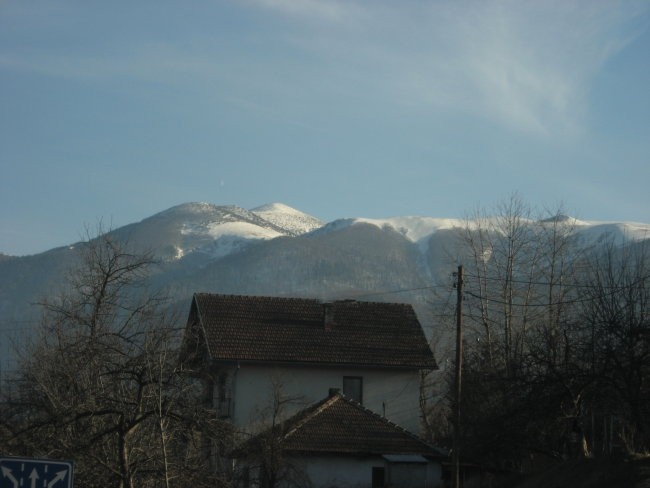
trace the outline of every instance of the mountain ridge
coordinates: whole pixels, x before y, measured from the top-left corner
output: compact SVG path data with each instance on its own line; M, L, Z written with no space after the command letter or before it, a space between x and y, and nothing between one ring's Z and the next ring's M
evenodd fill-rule
M411 241L424 247L433 234L439 231L475 225L473 219L451 218L407 215L382 218L348 217L325 222L298 209L279 202L265 204L249 209L232 204L219 205L208 202L187 202L173 206L142 219L111 230L110 233L132 238L128 231L142 225L155 237L159 236L149 224L159 225L166 220L183 219L184 226L175 229L185 236L190 249L167 250L163 258L176 259L216 239L229 236L231 241L243 240L247 241L289 236L294 237L313 232L330 232L348 226L366 223L381 228L392 228L401 233ZM579 233L592 236L583 240L594 241L604 234L616 234L619 240L642 240L650 237L650 223L627 221L612 221L580 220L567 215L559 215L538 221L539 223L569 225ZM24 255L11 255L0 252L0 261L42 254L58 248L56 247L39 253ZM135 232L134 241L155 241L155 239L143 239L143 232ZM235 223L250 224L241 226L231 225ZM74 246L75 242L58 247Z
M338 219L326 223L299 210L280 203L267 204L248 210L235 205L219 205L203 202L192 202L174 206L134 223L110 230L109 237L128 244L135 252L150 251L159 261L152 273L152 287L164 290L182 316L194 292L309 297L322 299L361 298L371 296L373 300L407 302L414 306L428 336L435 327L435 318L430 316L432 292L435 287L446 290L450 282L450 276L462 254L458 242L458 229L468 225L475 230L479 224L470 220L412 216L381 219L357 218ZM38 308L31 305L65 290L65 274L80 263L79 242L32 255L15 257L0 254L0 358L9 356L9 345L21 335L28 335L40 316ZM586 246L612 238L616 242L650 239L650 224L622 222L579 221L570 217L565 217L541 225L570 225L581 245Z

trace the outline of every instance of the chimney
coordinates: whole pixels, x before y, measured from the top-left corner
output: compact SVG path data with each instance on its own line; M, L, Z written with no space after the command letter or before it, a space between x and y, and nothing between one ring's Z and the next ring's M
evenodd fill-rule
M323 303L323 307L324 317L323 321L324 325L324 329L327 331L331 331L332 325L334 324L334 320L333 303Z
M328 398L329 396L330 398L336 395L340 394L341 391L340 388L329 388Z

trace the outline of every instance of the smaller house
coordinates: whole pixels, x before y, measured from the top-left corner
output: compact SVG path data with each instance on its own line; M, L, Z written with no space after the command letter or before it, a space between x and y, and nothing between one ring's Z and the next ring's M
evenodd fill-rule
M284 486L337 487L358 487L433 488L442 486L442 461L447 458L445 454L392 422L333 390L327 398L301 411L287 420L252 437L241 445L234 453L242 485L247 487Z

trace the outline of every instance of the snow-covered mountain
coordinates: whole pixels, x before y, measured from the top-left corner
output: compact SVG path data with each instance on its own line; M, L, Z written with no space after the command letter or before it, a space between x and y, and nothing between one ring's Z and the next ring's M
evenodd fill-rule
M156 286L164 288L183 311L194 292L307 296L325 299L351 298L410 302L414 304L428 333L436 320L430 319L431 285L449 284L449 277L455 266L450 260L458 248L458 229L478 224L467 220L409 216L380 219L350 218L325 223L315 217L280 203L270 204L248 210L234 205L221 206L208 203L186 203L163 211L141 221L111 231L112 237L127 242L137 250L153 251L161 262L154 276ZM0 256L0 357L7 355L9 344L38 318L38 309L31 304L60 291L66 271L79 260L78 245L73 244L31 256ZM542 222L547 225L560 223L573 229L579 243L586 246L608 239L620 242L650 239L650 223L580 221L567 216Z
M324 225L318 219L285 205L277 203L261 206L250 211L233 205L219 206L209 203L185 203L163 211L141 221L114 231L115 235L140 247L152 249L161 258L165 260L179 259L191 253L203 255L205 259L217 259L244 249L253 242L272 239L282 236L297 236Z
M464 228L477 229L477 222L472 220L410 216L380 219L358 218L339 219L325 225L319 229L318 233L325 233L340 230L347 227L360 224L369 224L382 229L391 229L399 233L412 242L419 245L422 251L426 252L432 237L438 232ZM562 216L562 223L569 227L583 245L588 245L610 239L619 244L628 241L637 241L650 238L650 224L631 222L584 221L570 217ZM531 227L536 221L528 220ZM551 224L551 220L542 223Z

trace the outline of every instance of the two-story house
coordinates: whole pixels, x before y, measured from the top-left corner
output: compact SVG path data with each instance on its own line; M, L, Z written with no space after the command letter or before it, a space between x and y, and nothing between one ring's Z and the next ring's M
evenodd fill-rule
M436 363L413 308L409 304L365 302L350 300L323 302L316 299L200 294L193 297L184 340L184 354L202 373L207 391L222 418L230 421L240 430L255 434L291 417L299 418L315 404L326 401L334 392L349 404L359 406L362 410L346 407L346 412L365 412L367 422L373 423L372 415L395 427L388 428L398 443L402 432L420 432L420 388L421 372L436 369ZM384 453L396 456L413 452L409 450Z

